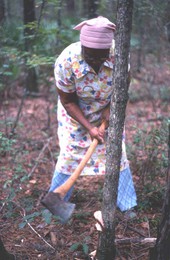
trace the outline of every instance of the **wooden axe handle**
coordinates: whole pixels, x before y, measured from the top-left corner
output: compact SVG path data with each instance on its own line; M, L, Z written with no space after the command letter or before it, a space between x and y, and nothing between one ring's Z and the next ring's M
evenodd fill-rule
M88 149L85 155L76 169L72 174L67 180L65 183L58 187L52 192L57 193L59 193L61 197L64 197L69 190L74 184L80 175L85 166L91 157L98 143L98 140L94 138ZM104 131L106 127L106 123L104 120L99 129Z

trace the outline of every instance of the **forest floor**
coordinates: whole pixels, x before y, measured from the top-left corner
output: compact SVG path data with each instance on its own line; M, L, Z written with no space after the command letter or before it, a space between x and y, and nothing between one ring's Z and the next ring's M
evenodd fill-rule
M1 238L7 250L15 255L16 259L27 260L49 260L93 259L88 255L97 248L98 234L95 225L94 212L101 209L103 177L80 177L75 185L75 189L71 201L77 205L73 216L67 224L61 225L40 203L41 199L48 190L59 151L57 135L57 121L56 117L57 99L53 77L50 88L41 87L39 97L26 97L21 105L23 91L21 85L10 91L8 96L4 97L0 107L0 159L1 169L0 188L1 192L0 219ZM165 62L159 66L149 62L141 71L133 77L130 89L130 96L126 116L126 129L127 149L139 204L135 209L136 217L127 219L124 213L117 210L116 216L117 220L116 232L117 246L117 260L149 259L149 244L140 244L139 239L157 237L157 229L160 218L166 182L167 162L167 120L170 110L170 96L169 81L170 75L169 64ZM120 243L124 238L131 239L131 243ZM17 120L17 115L20 107L19 120Z

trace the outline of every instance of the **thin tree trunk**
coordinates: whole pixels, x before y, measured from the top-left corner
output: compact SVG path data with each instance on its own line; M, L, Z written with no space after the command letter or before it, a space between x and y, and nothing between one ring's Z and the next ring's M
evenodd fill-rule
M141 12L139 7L138 6L136 14L137 18L138 29L139 33L138 32L139 38L139 42L137 50L137 72L140 72L141 71L142 63L142 53L143 55L142 51L143 51L142 49L143 45L144 29L142 23L141 15L140 11Z
M166 30L166 34L168 42L170 43L170 22L168 22L165 26Z
M73 0L67 0L66 2L66 6L68 14L70 15L71 14L75 14L76 10L75 12L75 1Z
M82 16L86 16L85 17L87 16L89 19L97 17L100 14L97 14L98 4L99 6L99 1L97 0L86 0L82 1Z
M4 245L0 237L0 259L5 260L15 260L16 259L14 255L9 253L8 251L7 253L6 247L5 249Z
M167 182L167 189L164 202L162 214L162 217L158 231L158 234L156 244L154 248L150 252L150 260L169 260L170 258L170 123L169 125L169 132L168 151L168 163Z
M88 17L89 19L94 18L98 16L97 13L98 1L96 0L88 0Z
M104 224L104 229L101 233L99 238L97 252L97 259L102 260L111 260L115 259L116 254L115 239L115 229L116 223L115 218L118 187L118 183L120 167L121 156L122 150L122 137L124 125L126 107L128 99L129 76L128 73L128 61L130 45L130 37L132 20L133 0L119 0L118 3L116 35L115 38L115 67L113 79L114 85L114 89L111 102L111 109L107 145L106 150L107 154L106 163L106 171L104 187L103 192L103 200L102 213Z
M4 0L0 0L0 24L2 24L4 22L5 18L5 7Z
M33 45L33 37L35 33L35 30L29 27L28 28L29 23L34 22L36 21L35 14L35 5L34 0L25 0L23 1L24 11L24 23L25 27L24 31L25 39L25 49L27 52L31 54ZM38 92L37 76L36 73L35 68L28 68L26 72L26 83L25 81L27 91L30 92Z

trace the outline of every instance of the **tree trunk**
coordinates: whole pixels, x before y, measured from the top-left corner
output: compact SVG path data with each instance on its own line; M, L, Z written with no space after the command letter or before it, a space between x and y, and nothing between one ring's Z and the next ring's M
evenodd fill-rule
M150 255L150 260L169 260L170 258L170 123L169 125L169 132L168 151L168 172L167 177L168 181L166 194L163 207L162 216L162 217L158 231L158 234L156 244L153 250L151 250Z
M15 260L16 259L14 255L7 252L7 251L4 246L2 241L0 237L0 259L5 260Z
M90 19L94 18L98 16L97 11L99 3L99 1L97 0L85 0L83 1L82 2L82 12L81 16L84 17L82 16L86 17L86 16Z
M5 9L4 0L0 0L0 24L2 24L4 22L5 18Z
M35 6L34 0L25 0L23 1L24 13L24 23L25 27L24 31L25 39L25 50L30 54L31 54L33 45L33 37L35 33L34 29L29 26L28 26L31 22L35 22L36 21L35 14L35 10L34 6ZM36 73L35 68L28 68L26 74L26 90L29 92L38 92L37 76Z
M128 69L128 61L130 45L130 37L132 20L133 0L119 0L118 3L116 35L115 38L115 68L113 77L114 87L111 103L110 120L109 124L108 137L106 149L107 158L106 159L106 170L105 181L103 191L103 200L102 213L104 224L104 229L101 233L99 238L97 252L97 259L102 260L111 260L115 259L116 254L115 239L115 227L116 223L115 218L117 199L118 185L119 174L122 149L122 137L124 125L126 107L128 99L129 76Z
M75 14L76 10L75 12L75 1L73 0L67 0L66 2L66 6L68 14L70 15L71 14Z
M88 0L88 17L89 19L94 18L98 16L96 12L97 10L98 5L98 1L96 0Z
M169 41L170 44L170 22L169 22L165 25L166 31L167 40Z
M59 48L61 40L59 39L61 38L60 35L60 31L62 24L62 0L60 0L58 3L57 18L57 22L59 30L57 31L56 46L58 46Z
M138 29L138 35L139 41L137 49L137 72L140 72L141 71L142 63L143 45L144 39L143 41L144 34L144 30L142 20L141 13L141 11L138 5L137 8L136 13L137 19L136 17Z

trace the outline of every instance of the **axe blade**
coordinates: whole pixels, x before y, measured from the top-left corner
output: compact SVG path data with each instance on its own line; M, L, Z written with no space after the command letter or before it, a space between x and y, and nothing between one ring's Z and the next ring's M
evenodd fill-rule
M71 217L75 208L75 204L68 202L64 202L66 201L62 200L59 194L60 193L48 192L45 197L41 200L42 205L48 209L51 213L59 218L60 223L64 224L68 222L68 221Z

